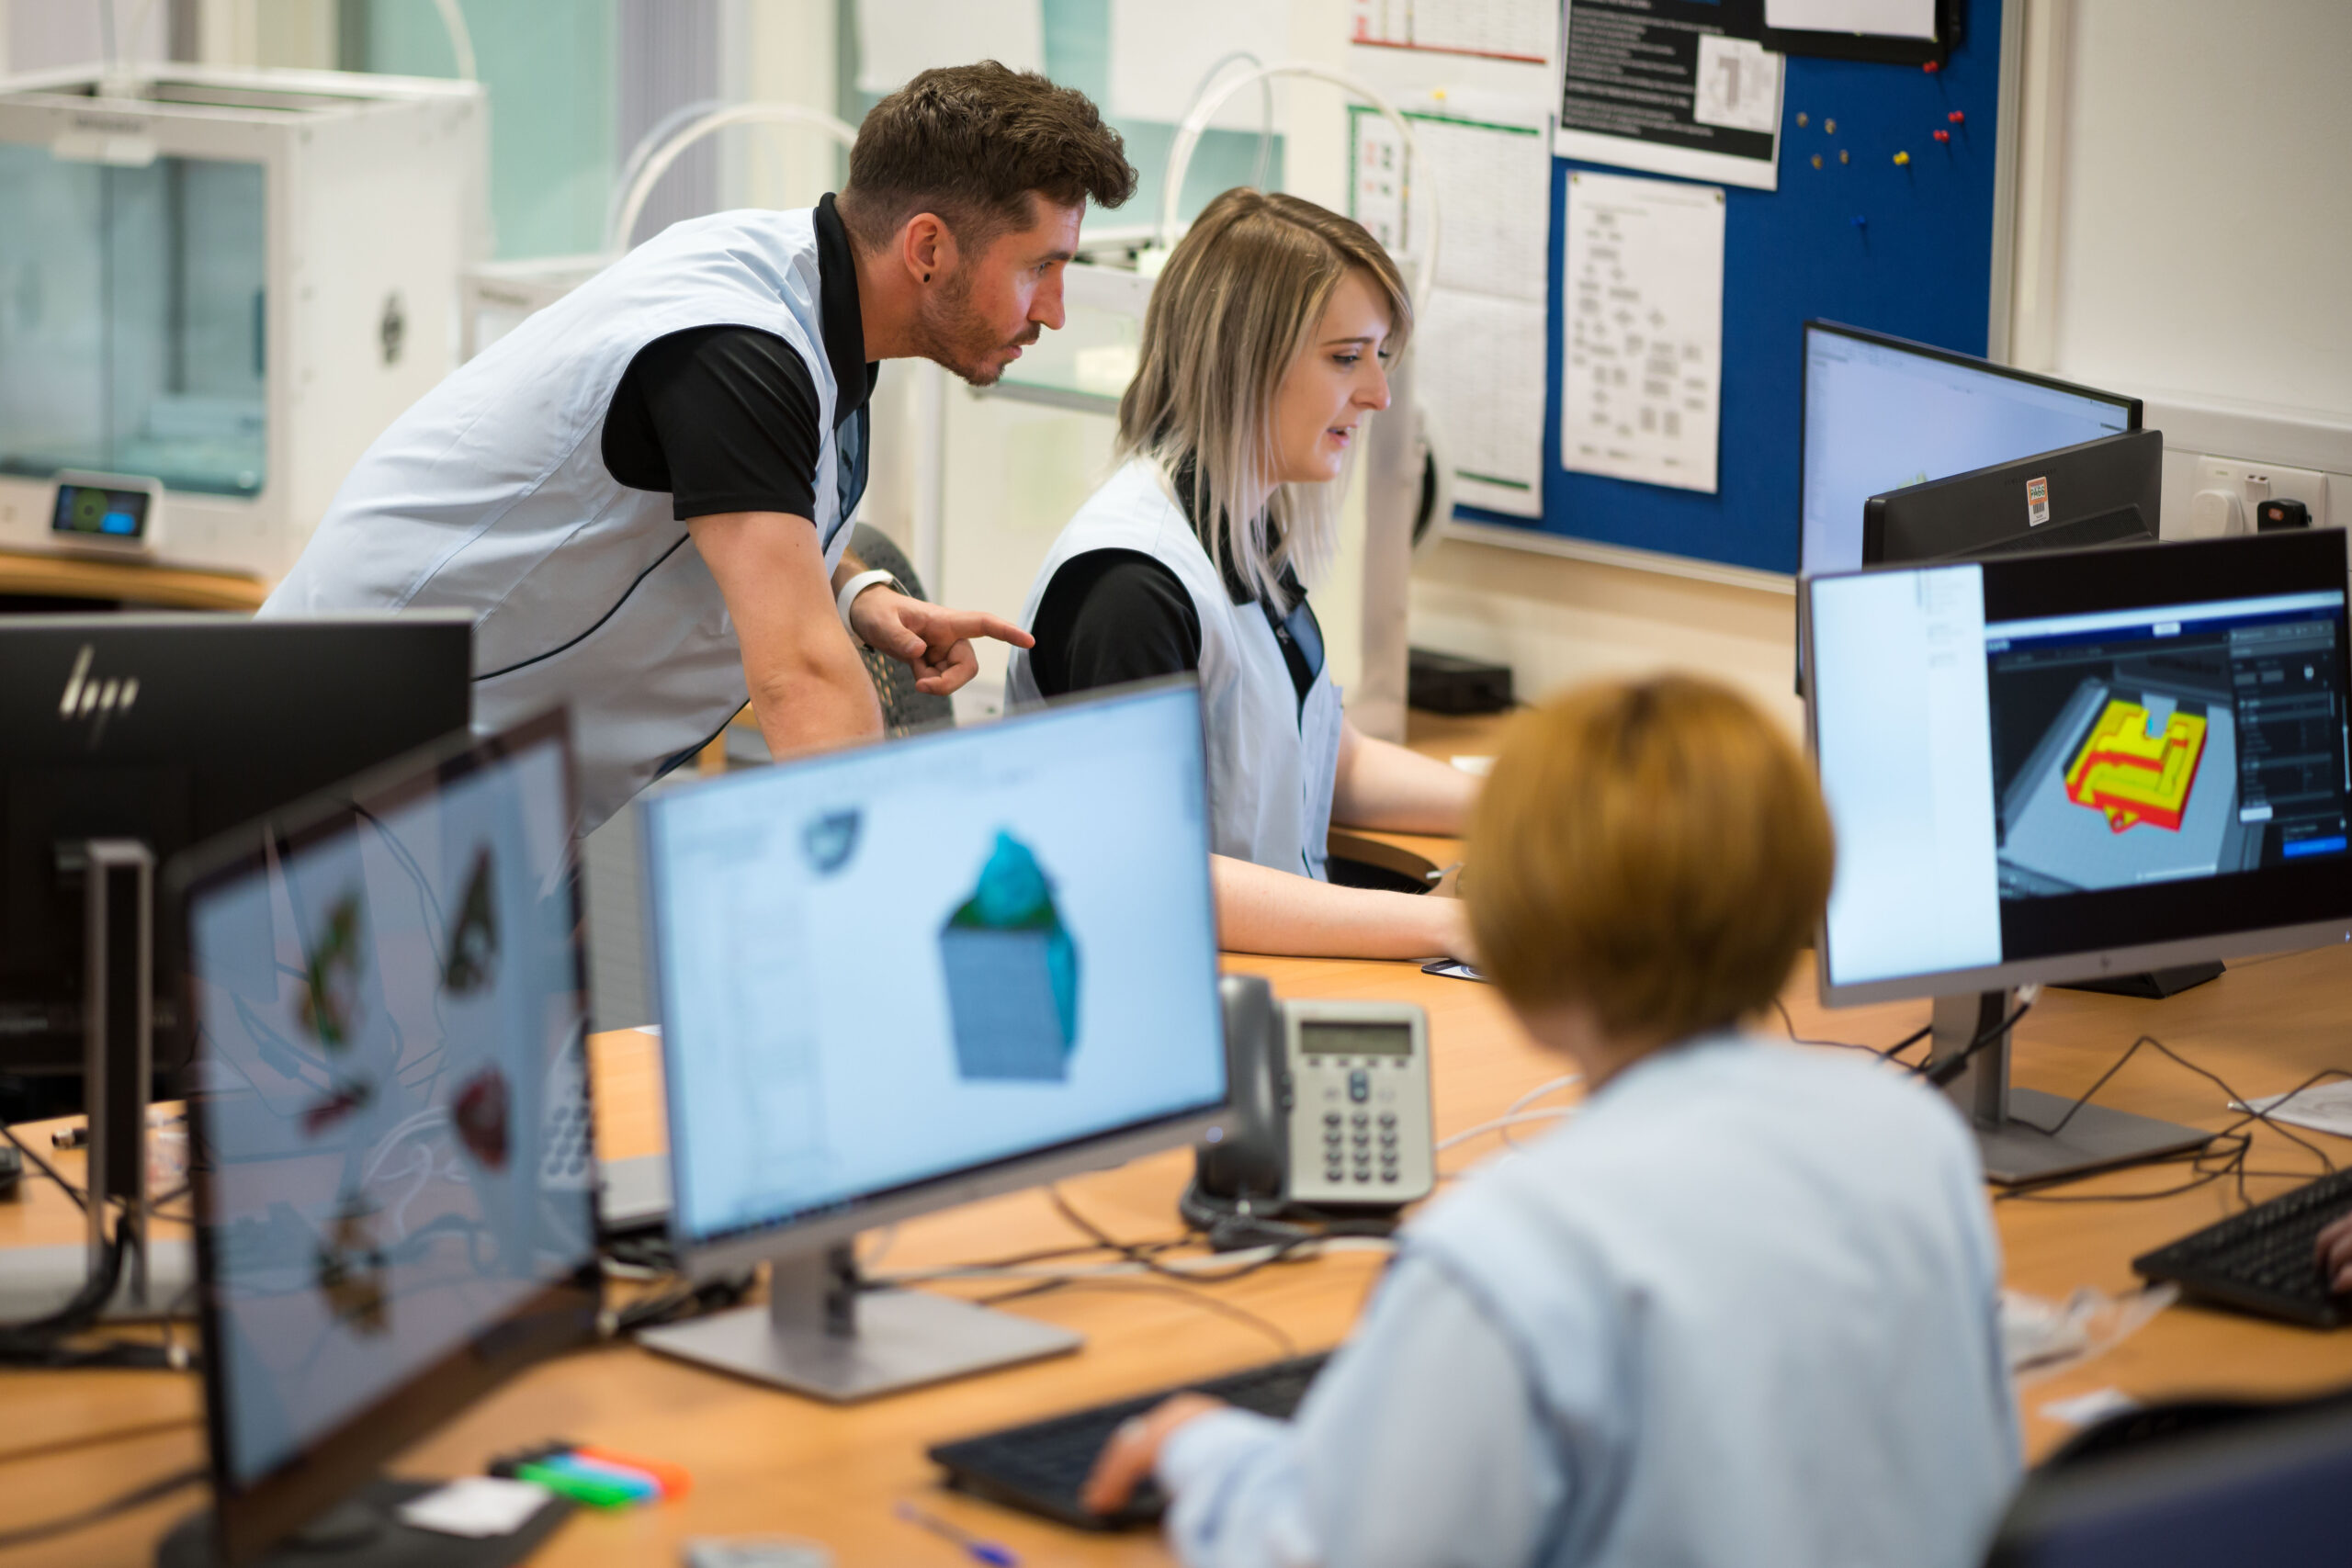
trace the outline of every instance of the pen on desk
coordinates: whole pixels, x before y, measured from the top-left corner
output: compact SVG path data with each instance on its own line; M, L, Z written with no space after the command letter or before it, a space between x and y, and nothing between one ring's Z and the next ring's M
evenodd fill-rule
M973 1560L995 1568L1014 1568L1019 1559L1009 1549L983 1540L948 1520L930 1513L909 1501L900 1500L894 1509L899 1517L957 1545Z

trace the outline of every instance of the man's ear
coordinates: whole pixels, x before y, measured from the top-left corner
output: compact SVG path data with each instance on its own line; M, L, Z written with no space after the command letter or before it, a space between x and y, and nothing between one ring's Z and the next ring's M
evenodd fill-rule
M954 270L959 258L953 234L942 220L931 212L919 212L908 220L900 231L900 251L903 264L914 277L925 283Z

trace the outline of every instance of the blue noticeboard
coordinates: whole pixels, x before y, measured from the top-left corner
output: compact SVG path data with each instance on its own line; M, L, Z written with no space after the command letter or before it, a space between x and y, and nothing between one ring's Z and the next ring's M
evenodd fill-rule
M1786 62L1777 192L1727 186L1718 492L1708 494L1567 471L1559 468L1564 256L1568 172L1641 173L1554 159L1549 269L1544 514L1539 521L1459 506L1461 520L1773 572L1794 573L1798 563L1804 321L1816 316L1979 355L1985 351L1991 292L2002 0L1971 0L1965 39L1940 69L1792 56Z

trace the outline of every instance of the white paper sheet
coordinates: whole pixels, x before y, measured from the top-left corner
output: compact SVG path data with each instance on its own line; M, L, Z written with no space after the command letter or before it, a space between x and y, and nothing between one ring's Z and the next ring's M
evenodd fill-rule
M2259 1097L2247 1103L2233 1103L2233 1110L2264 1111L2276 1121L2340 1136L2352 1136L2352 1082L2334 1081L2308 1088L2293 1094Z
M1702 123L1768 134L1775 132L1780 121L1783 58L1751 40L1728 39L1718 35L1702 35L1698 44L1696 94L1692 118Z
M1765 26L1775 28L1858 33L1926 39L1935 37L1935 0L1765 0Z
M1563 296L1562 467L1568 469L1709 492L1717 491L1725 197L1718 187L1577 172L1569 176Z
M1454 483L1456 502L1523 517L1541 515L1546 334L1545 295L1551 175L1549 147L1537 115L1523 125L1441 117L1409 112L1418 147L1438 195L1441 228L1438 278L1413 343L1417 395L1430 410ZM1355 159L1354 215L1387 245L1397 246L1405 223L1406 185L1395 128L1382 116L1360 110L1354 115Z
M1180 124L1202 88L1215 76L1247 69L1244 54L1267 66L1291 59L1289 0L1112 0L1108 28L1109 66L1107 107L1111 115ZM1263 96L1252 85L1231 96L1209 123L1214 128L1258 132L1263 122Z
M856 86L865 93L892 92L923 69L993 59L1014 70L1043 72L1045 64L1042 0L856 0L859 59Z
M1541 516L1546 330L1544 304L1439 288L1431 292L1414 343L1416 396L1427 402L1444 459L1453 473L1455 502L1525 518Z
M1548 61L1554 44L1560 0L1350 0L1349 28L1351 43L1536 62Z

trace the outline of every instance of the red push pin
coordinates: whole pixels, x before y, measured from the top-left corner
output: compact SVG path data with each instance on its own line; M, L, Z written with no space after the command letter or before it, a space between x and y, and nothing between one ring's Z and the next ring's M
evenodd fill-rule
M1939 142L1948 143L1951 138L1949 130L1938 129L1932 132L1933 139Z
M1961 124L1964 122L1964 112L1954 108L1948 116L1949 122L1952 124Z
M1940 70L1940 62L1930 60L1923 62L1923 70L1926 73L1934 74Z

